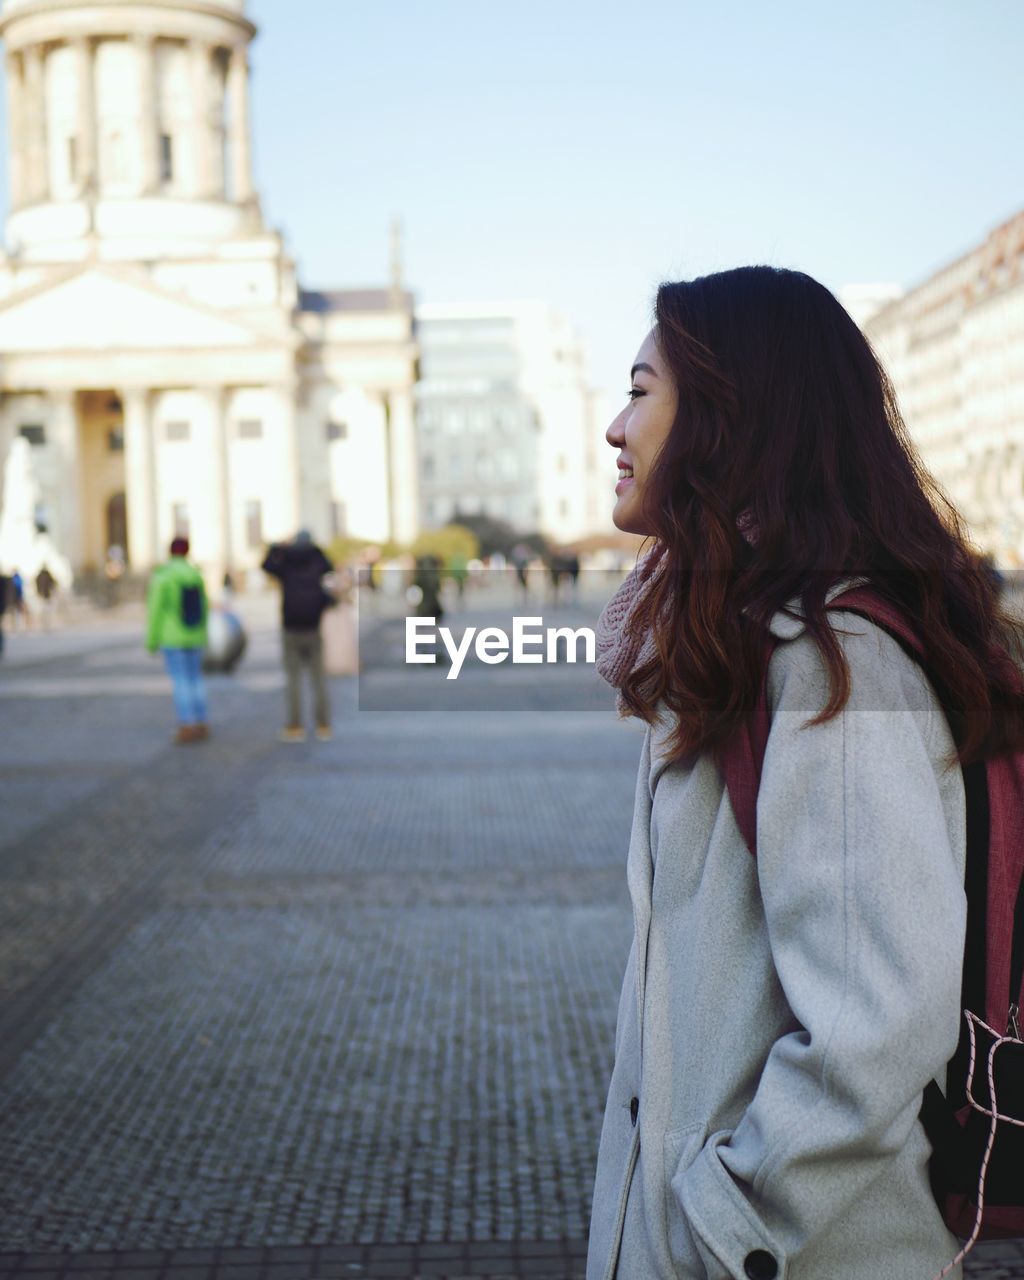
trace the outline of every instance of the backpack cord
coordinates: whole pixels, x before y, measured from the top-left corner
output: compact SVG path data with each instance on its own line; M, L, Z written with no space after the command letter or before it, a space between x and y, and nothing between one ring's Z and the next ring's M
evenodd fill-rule
M972 1230L964 1245L953 1260L932 1279L943 1280L972 1250L979 1237L984 1211L984 1190L988 1167L995 1141L998 1122L1002 1120L1024 1129L1024 1122L1008 1115L999 1115L994 1075L994 1061L997 1050L1004 1044L1022 1044L1020 1040L1011 1035L1001 1036L967 1009L965 1016L968 1022L970 1041L970 1054L967 1095L969 1105L976 1111L990 1118L989 1132L979 1174L976 1202L976 1214ZM976 1060L976 1044L975 1023L992 1035L994 1040L987 1057L987 1080L989 1092L990 1108L985 1108L974 1098L971 1087Z

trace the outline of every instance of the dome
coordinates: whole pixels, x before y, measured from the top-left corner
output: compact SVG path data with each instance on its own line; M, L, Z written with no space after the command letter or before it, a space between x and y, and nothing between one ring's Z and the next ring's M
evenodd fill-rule
M2 17L13 17L36 10L48 10L52 12L54 7L51 0L2 0ZM243 15L246 7L246 0L213 0L213 6L229 13ZM168 8L186 7L177 0L138 0L139 5ZM77 0L79 6L95 6L97 0ZM76 8L76 0L65 0L61 8Z
M10 137L9 157L11 204L7 239L25 259L73 260L93 237L120 256L151 256L154 241L166 257L172 244L207 244L235 234L257 214L250 167L247 47L256 30L244 13L246 0L4 0L0 28L7 49Z

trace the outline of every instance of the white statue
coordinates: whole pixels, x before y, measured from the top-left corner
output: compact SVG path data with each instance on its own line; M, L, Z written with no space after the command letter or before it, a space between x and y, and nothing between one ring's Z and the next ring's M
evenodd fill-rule
M57 550L48 531L40 529L42 507L39 486L32 459L32 447L27 439L19 435L12 440L3 473L3 491L0 503L0 569L9 574L17 568L29 590L41 568L45 565L61 588L67 590L74 580L69 560Z

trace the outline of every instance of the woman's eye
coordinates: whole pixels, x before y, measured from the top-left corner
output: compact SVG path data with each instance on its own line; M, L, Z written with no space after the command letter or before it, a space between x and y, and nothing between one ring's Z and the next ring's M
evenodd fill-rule
M635 387L631 387L628 392L627 395L630 400L635 400L646 393L641 388Z

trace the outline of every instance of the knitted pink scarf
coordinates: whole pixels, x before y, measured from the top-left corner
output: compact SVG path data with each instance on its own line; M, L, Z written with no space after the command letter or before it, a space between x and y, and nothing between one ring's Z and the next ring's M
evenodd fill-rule
M596 667L599 674L618 691L617 706L620 717L631 714L623 700L621 689L628 675L651 660L656 652L652 631L648 626L641 637L629 634L629 622L661 571L662 560L656 547L634 566L605 607L599 619L595 633ZM751 509L747 509L737 518L737 527L746 541L752 545L756 542L757 528ZM657 562L652 563L652 557L657 557Z

